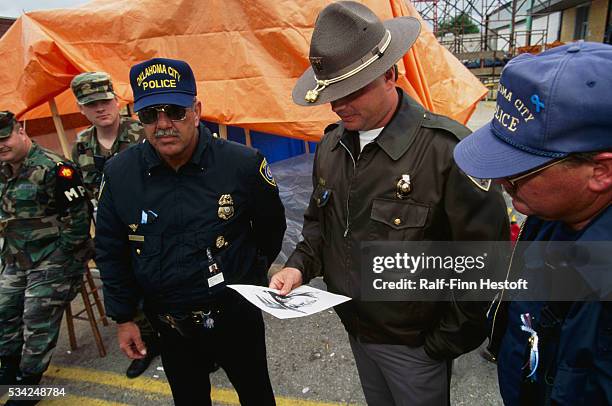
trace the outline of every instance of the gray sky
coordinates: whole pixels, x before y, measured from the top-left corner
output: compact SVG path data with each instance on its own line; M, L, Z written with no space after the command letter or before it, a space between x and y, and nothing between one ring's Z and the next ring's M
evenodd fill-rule
M62 8L71 7L83 4L90 0L21 0L17 1L13 0L0 0L0 16L5 17L18 17L23 14L24 10L26 12L38 10L43 10L57 8Z

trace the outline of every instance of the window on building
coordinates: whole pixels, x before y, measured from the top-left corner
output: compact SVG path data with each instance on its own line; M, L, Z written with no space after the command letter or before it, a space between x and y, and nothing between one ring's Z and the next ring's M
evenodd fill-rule
M574 39L577 40L582 39L586 39L588 32L588 20L590 5L580 7L576 8L576 15L575 26Z

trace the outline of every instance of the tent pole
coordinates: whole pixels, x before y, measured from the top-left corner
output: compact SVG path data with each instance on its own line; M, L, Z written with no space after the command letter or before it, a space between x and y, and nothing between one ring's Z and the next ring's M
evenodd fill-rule
M58 112L57 106L54 98L48 101L51 112L53 120L59 141L65 158L70 159L70 153L66 136L62 122L60 116Z
M252 147L252 142L251 138L250 131L249 129L244 129L245 135L245 142L247 146Z
M310 154L310 148L309 143L308 141L304 141L305 149L305 154Z
M227 126L223 124L219 124L219 133L221 138L226 139L227 139Z

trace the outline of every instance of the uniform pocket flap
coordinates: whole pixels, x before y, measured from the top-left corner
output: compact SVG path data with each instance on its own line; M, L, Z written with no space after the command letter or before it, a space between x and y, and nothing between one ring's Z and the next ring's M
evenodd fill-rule
M158 235L138 235L136 239L132 238L129 241L133 251L137 257L141 258L145 258L155 256L160 254L161 248L161 237Z
M408 228L412 228L423 227L426 223L429 211L429 207L422 205L418 205L413 202L409 202L381 199L374 199L371 214L371 220L385 224L390 227L397 230Z
M16 187L13 192L13 195L16 200L34 201L37 196L37 186L34 184L25 183L27 184L22 184Z

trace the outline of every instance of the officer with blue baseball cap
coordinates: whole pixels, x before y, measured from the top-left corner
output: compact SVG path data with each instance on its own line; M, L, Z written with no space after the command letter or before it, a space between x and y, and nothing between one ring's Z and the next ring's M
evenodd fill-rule
M202 106L197 97L196 81L191 67L185 61L156 57L133 66L130 71L130 81L134 96L134 107L144 128L146 141L132 147L107 162L100 191L96 237L97 262L104 285L105 303L108 315L118 323L119 347L132 359L142 358L147 350L134 319L138 302L143 299L145 312L160 334L162 360L176 405L211 405L209 372L217 365L222 367L235 387L242 405L274 405L275 401L268 373L263 319L260 311L226 285L231 284L267 284L267 272L280 250L286 224L277 186L264 156L252 148L215 137L200 120Z
M185 107L189 107L193 105L193 100L197 93L196 82L191 67L184 61L161 58L155 58L136 65L131 68L130 73L130 79L134 95L134 110L139 111L149 106L167 104L175 105Z
M523 54L511 60L503 70L498 91L496 110L492 121L463 140L455 149L454 156L457 163L468 175L480 178L504 178L529 171L574 153L598 151L612 147L611 127L612 123L612 47L606 44L579 42L552 49L539 55Z
M490 123L463 140L455 147L454 156L459 167L471 177L497 179L512 198L515 208L528 216L523 226L509 276L530 272L538 275L551 274L556 283L560 283L561 271L588 277L597 269L612 270L612 257L607 253L596 253L597 264L574 257L572 252L564 253L562 261L551 255L555 245L551 241L589 242L612 241L612 46L599 43L577 42L549 50L538 55L522 54L507 64L501 75L494 118ZM604 277L598 291L602 300L564 302L549 300L534 302L516 300L495 304L490 350L497 357L500 391L506 405L547 404L571 405L584 404L612 404L612 359L609 352L612 327L612 302L608 301L612 290L612 278ZM533 241L546 242L534 257ZM544 300L548 292L538 292Z

